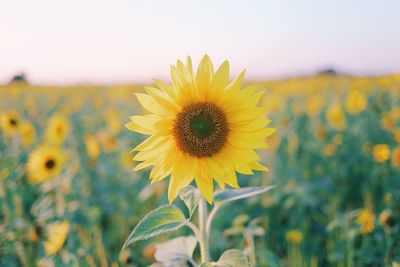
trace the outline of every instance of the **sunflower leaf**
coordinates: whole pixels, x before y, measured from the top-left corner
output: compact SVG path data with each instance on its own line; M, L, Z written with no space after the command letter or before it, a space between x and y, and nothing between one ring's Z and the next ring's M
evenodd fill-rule
M220 190L215 193L214 196L215 205L222 205L228 202L251 197L268 191L274 187L275 186L270 186L266 187L250 187L235 189L230 189Z
M152 211L145 216L135 227L124 244L122 250L123 250L129 245L135 242L140 240L144 240L155 236L161 234L173 231L178 229L185 225L186 219L184 215L180 209L173 205L164 205Z
M162 262L185 261L189 259L192 259L193 253L198 243L197 238L191 235L192 236L187 236L175 238L165 242L156 245L156 250L154 256L157 261Z
M239 266L244 267L249 267L250 265L247 256L243 254L244 253L239 250L235 249L232 249L225 251L221 256L217 263L216 262L215 266L224 267L235 267Z
M192 216L198 205L200 200L200 195L198 190L194 187L190 185L180 190L179 195L179 196L181 199L185 204L189 211L190 217Z

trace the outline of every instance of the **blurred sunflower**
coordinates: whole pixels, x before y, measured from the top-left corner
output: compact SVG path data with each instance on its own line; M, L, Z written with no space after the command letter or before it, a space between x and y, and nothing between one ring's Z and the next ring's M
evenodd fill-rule
M172 86L156 80L156 84L159 88L145 87L147 94L136 93L139 103L152 114L130 117L131 121L125 125L129 130L151 136L132 150L138 152L133 159L141 162L135 167L136 171L153 165L150 177L152 183L159 181L170 175L168 198L171 203L175 199L180 189L188 185L194 179L201 193L210 204L213 198L213 178L222 189L227 184L233 187L238 188L236 172L244 174L253 174L253 170L267 171L267 168L259 163L260 158L254 150L267 147L265 138L273 133L276 129L266 128L270 121L265 116L265 109L256 106L263 95L263 91L257 91L255 86L251 86L241 89L244 72L229 84L229 64L226 60L215 73L211 62L208 56L204 56L200 63L196 75L193 71L191 60L188 56L186 66L180 61L171 68Z
M374 146L372 151L373 155L375 161L380 163L384 162L388 160L390 156L390 149L388 145L386 144L378 144Z
M360 211L359 211L357 215L356 221L361 227L360 232L364 234L366 234L372 232L374 228L375 222L375 217L373 213L369 210L368 209L364 209Z
M392 227L394 226L395 222L393 216L391 212L387 210L385 210L381 212L379 216L379 220L382 226L391 228Z
M1 114L0 119L0 127L4 132L6 134L11 134L9 135L15 134L17 133L20 125L20 120L19 115L17 111L13 110L14 111L5 112Z
M330 126L335 129L340 131L345 129L346 125L345 115L339 102L335 101L329 105L329 106L326 113L326 118Z
M45 137L46 141L50 143L50 144L59 145L63 143L65 139L68 134L69 128L69 123L68 121L63 115L59 114L54 114L50 119L47 127L45 133Z
M38 183L50 180L60 173L62 166L63 158L63 154L59 149L52 147L43 145L39 147L32 152L29 156L27 164L27 168L28 178L29 182L34 183Z
M23 121L20 126L20 130L19 128L22 143L23 145L28 146L32 144L35 141L36 137L36 133L35 129L31 123L27 121Z
M391 162L393 167L400 168L400 145L398 146L393 150L392 155Z
M303 239L303 235L300 231L296 230L290 230L286 233L286 237L285 235L287 241L292 244L299 244L301 243Z
M348 95L346 99L346 107L348 112L351 113L357 113L362 111L366 109L367 105L367 100L365 96L358 90L352 90Z
M88 155L90 159L97 159L99 156L101 152L100 144L99 143L95 135L87 135L85 138L85 144L87 155Z
M56 254L63 246L66 240L70 225L68 221L64 221L60 222L57 222L50 225L48 231L48 237L44 244L44 248L47 255L51 256Z

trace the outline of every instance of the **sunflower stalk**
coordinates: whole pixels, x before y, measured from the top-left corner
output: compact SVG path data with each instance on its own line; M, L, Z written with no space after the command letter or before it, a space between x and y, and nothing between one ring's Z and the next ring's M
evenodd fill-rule
M208 217L207 210L207 206L206 202L204 198L201 198L199 204L198 210L199 220L199 224L200 236L199 240L200 246L201 260L202 262L206 262L210 260L209 253L209 245L208 240L209 234L207 231L207 215Z

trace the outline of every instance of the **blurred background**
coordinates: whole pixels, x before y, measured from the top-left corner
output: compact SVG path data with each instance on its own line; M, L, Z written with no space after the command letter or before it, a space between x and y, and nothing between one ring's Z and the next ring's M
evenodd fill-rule
M133 94L157 78L169 82L169 66L189 55L196 64L204 54L208 54L216 67L226 59L230 60L232 77L247 68L246 83L254 83L266 92L262 104L278 133L269 138L270 148L259 151L271 172L239 177L241 186L278 185L275 189L262 196L234 203L235 207L216 219L211 241L214 260L226 249L236 247L245 250L255 242L257 266L400 266L400 59L400 22L398 1L227 1L97 1L3 0L0 5L0 239L0 266L147 266L154 262L155 243L164 241L166 237L136 243L121 253L123 243L136 223L149 211L166 202L166 181L149 186L148 171L134 172L129 151L145 138L128 131L124 126L130 116L142 112Z

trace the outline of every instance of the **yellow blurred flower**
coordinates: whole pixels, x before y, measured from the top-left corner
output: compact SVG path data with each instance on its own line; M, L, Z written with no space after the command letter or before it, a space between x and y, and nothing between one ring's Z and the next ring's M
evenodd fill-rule
M119 114L113 109L108 109L105 113L106 122L107 124L107 128L113 133L118 133L121 131L122 127L122 122L121 122Z
M20 126L19 133L20 131L21 140L23 145L26 146L32 145L36 138L36 131L32 124L31 123L27 121L23 121Z
M352 90L348 95L346 99L346 107L348 112L351 113L357 113L365 110L367 106L367 100L363 93L362 93L358 90Z
M336 153L336 145L334 144L329 144L325 146L324 149L324 154L329 157L334 156Z
M302 242L303 238L303 233L298 230L290 230L286 233L286 237L285 235L287 241L292 244L300 244Z
M333 101L329 106L326 113L326 118L330 126L335 129L340 131L345 129L346 125L345 115L339 102L337 101Z
M50 225L48 231L48 237L44 244L44 248L47 255L52 256L56 254L63 246L66 240L70 226L69 222L67 221L63 221L61 222L57 222Z
M38 183L50 180L60 173L62 168L63 160L63 154L59 149L44 145L35 149L29 156L27 164L27 170L28 178L29 182L34 183Z
M364 234L372 232L374 228L375 222L375 217L373 213L369 210L368 209L364 209L358 212L356 221L361 227L360 232Z
M391 162L393 167L399 168L400 166L400 145L398 146L393 150L392 155Z
M271 114L282 111L282 110L284 106L284 102L283 98L279 95L278 94L274 94L272 95L267 95L269 96L265 98L264 103L265 108L268 115Z
M229 64L226 60L214 74L214 68L208 56L204 56L200 63L196 74L193 70L191 59L187 58L186 66L179 60L176 67L171 67L172 85L156 82L158 88L145 86L146 94L136 93L139 102L150 114L130 117L131 121L126 126L129 130L151 136L133 150L137 152L134 157L134 161L141 161L134 169L138 170L148 167L153 167L149 177L153 183L170 176L168 195L169 203L177 197L179 191L194 180L202 195L210 204L213 199L214 179L222 189L227 184L238 189L236 172L247 174L253 174L253 170L264 171L269 170L258 162L262 160L254 150L267 147L265 138L274 133L275 129L266 127L270 121L265 116L265 109L257 106L264 92L257 90L257 86L249 86L242 89L244 71L229 84Z
M85 143L87 155L92 159L97 159L100 154L101 150L100 149L100 145L95 135L87 135L85 138Z
M400 128L397 129L393 131L395 132L393 133L395 141L399 143L400 143Z
M391 212L387 210L385 210L380 213L379 218L380 224L385 227L393 227L394 223L393 216Z
M383 115L381 120L382 126L384 129L390 132L394 131L396 127L396 122L395 118L391 112L388 112Z
M20 121L19 114L17 111L13 110L11 111L1 113L0 118L0 127L4 132L6 134L12 135L18 133L18 130L20 125Z
M310 97L308 102L307 105L307 113L309 116L313 116L317 115L324 106L325 104L325 100L323 96L318 94Z
M62 144L67 136L69 131L69 123L68 121L63 115L59 114L54 114L50 119L47 127L45 133L45 138L47 142L51 144L58 145Z
M380 163L384 162L388 160L390 156L390 149L388 145L386 144L378 144L374 146L372 151L374 159L376 162L380 162Z

